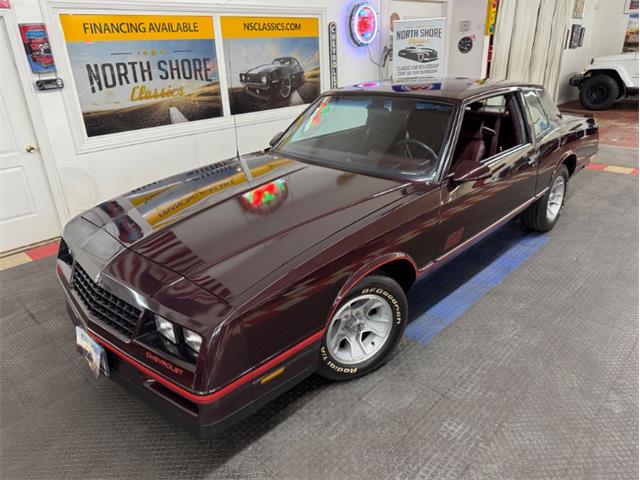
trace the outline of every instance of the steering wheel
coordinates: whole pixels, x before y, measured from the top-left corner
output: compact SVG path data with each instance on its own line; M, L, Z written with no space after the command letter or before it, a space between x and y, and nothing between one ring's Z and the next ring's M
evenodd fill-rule
M396 143L394 147L407 158L414 158L409 145L416 145L426 151L432 158L432 160L437 160L437 155L432 148L427 145L421 141L409 138L400 140ZM422 165L427 162L424 162L419 165ZM431 161L431 158L426 160Z

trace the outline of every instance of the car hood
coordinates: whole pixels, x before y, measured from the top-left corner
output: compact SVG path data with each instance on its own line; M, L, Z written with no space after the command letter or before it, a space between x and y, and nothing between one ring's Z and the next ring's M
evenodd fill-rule
M250 74L254 74L269 73L274 71L281 67L281 65L275 64L264 64L252 68L245 71L245 73Z
M607 62L615 62L633 60L636 58L636 53L624 53L620 54L616 54L596 57L595 56L594 63Z
M245 157L254 179L247 182L236 159L199 169L156 182L104 203L86 212L82 216L117 240L121 245L186 278L230 303L242 293L266 276L319 242L390 203L401 195L402 182L372 177L303 163L272 154L259 154Z

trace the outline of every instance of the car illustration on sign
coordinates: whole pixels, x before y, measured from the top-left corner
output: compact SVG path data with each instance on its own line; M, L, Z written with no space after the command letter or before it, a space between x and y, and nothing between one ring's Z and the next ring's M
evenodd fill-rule
M420 62L425 63L438 60L438 56L437 51L431 48L426 47L422 46L409 46L399 51L398 54L401 57Z
M246 92L257 98L264 100L287 99L298 87L304 83L304 71L298 61L295 57L280 57L274 59L271 63L258 66L247 70L239 74L240 82L244 85Z
M519 215L525 228L548 232L560 218L569 180L588 164L598 149L598 127L591 117L561 114L542 86L493 80L479 83L464 79L441 79L441 89L394 89L388 82L373 82L325 92L283 132L275 135L266 150L208 165L135 189L78 215L65 226L56 265L72 322L80 329L78 346L91 358L97 375L102 370L185 427L203 437L224 429L313 373L335 380L348 380L368 374L388 362L409 320L407 294L415 283Z

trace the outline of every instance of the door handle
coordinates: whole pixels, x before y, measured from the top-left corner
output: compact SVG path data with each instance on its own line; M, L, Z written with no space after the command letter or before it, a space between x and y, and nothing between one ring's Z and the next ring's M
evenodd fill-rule
M527 163L529 166L533 166L534 165L538 162L539 156L538 154L534 154L528 158Z
M33 145L29 144L25 146L25 149L27 153L33 153L37 151L37 148Z

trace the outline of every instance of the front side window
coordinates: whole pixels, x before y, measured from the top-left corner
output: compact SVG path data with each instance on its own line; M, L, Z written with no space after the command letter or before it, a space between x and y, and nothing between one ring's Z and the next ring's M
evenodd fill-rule
M551 128L551 124L539 98L535 91L531 90L524 92L525 103L529 112L533 131L536 138L540 138L543 134Z
M464 160L478 162L482 162L511 149L524 144L524 134L520 117L520 109L513 93L499 95L494 95L465 105L463 120L450 169L455 169L458 163Z
M274 148L274 152L292 156L304 162L319 164L341 169L396 178L425 178L434 176L440 161L441 152L451 121L453 106L447 103L429 100L375 95L368 96L347 94L321 97L294 123Z

